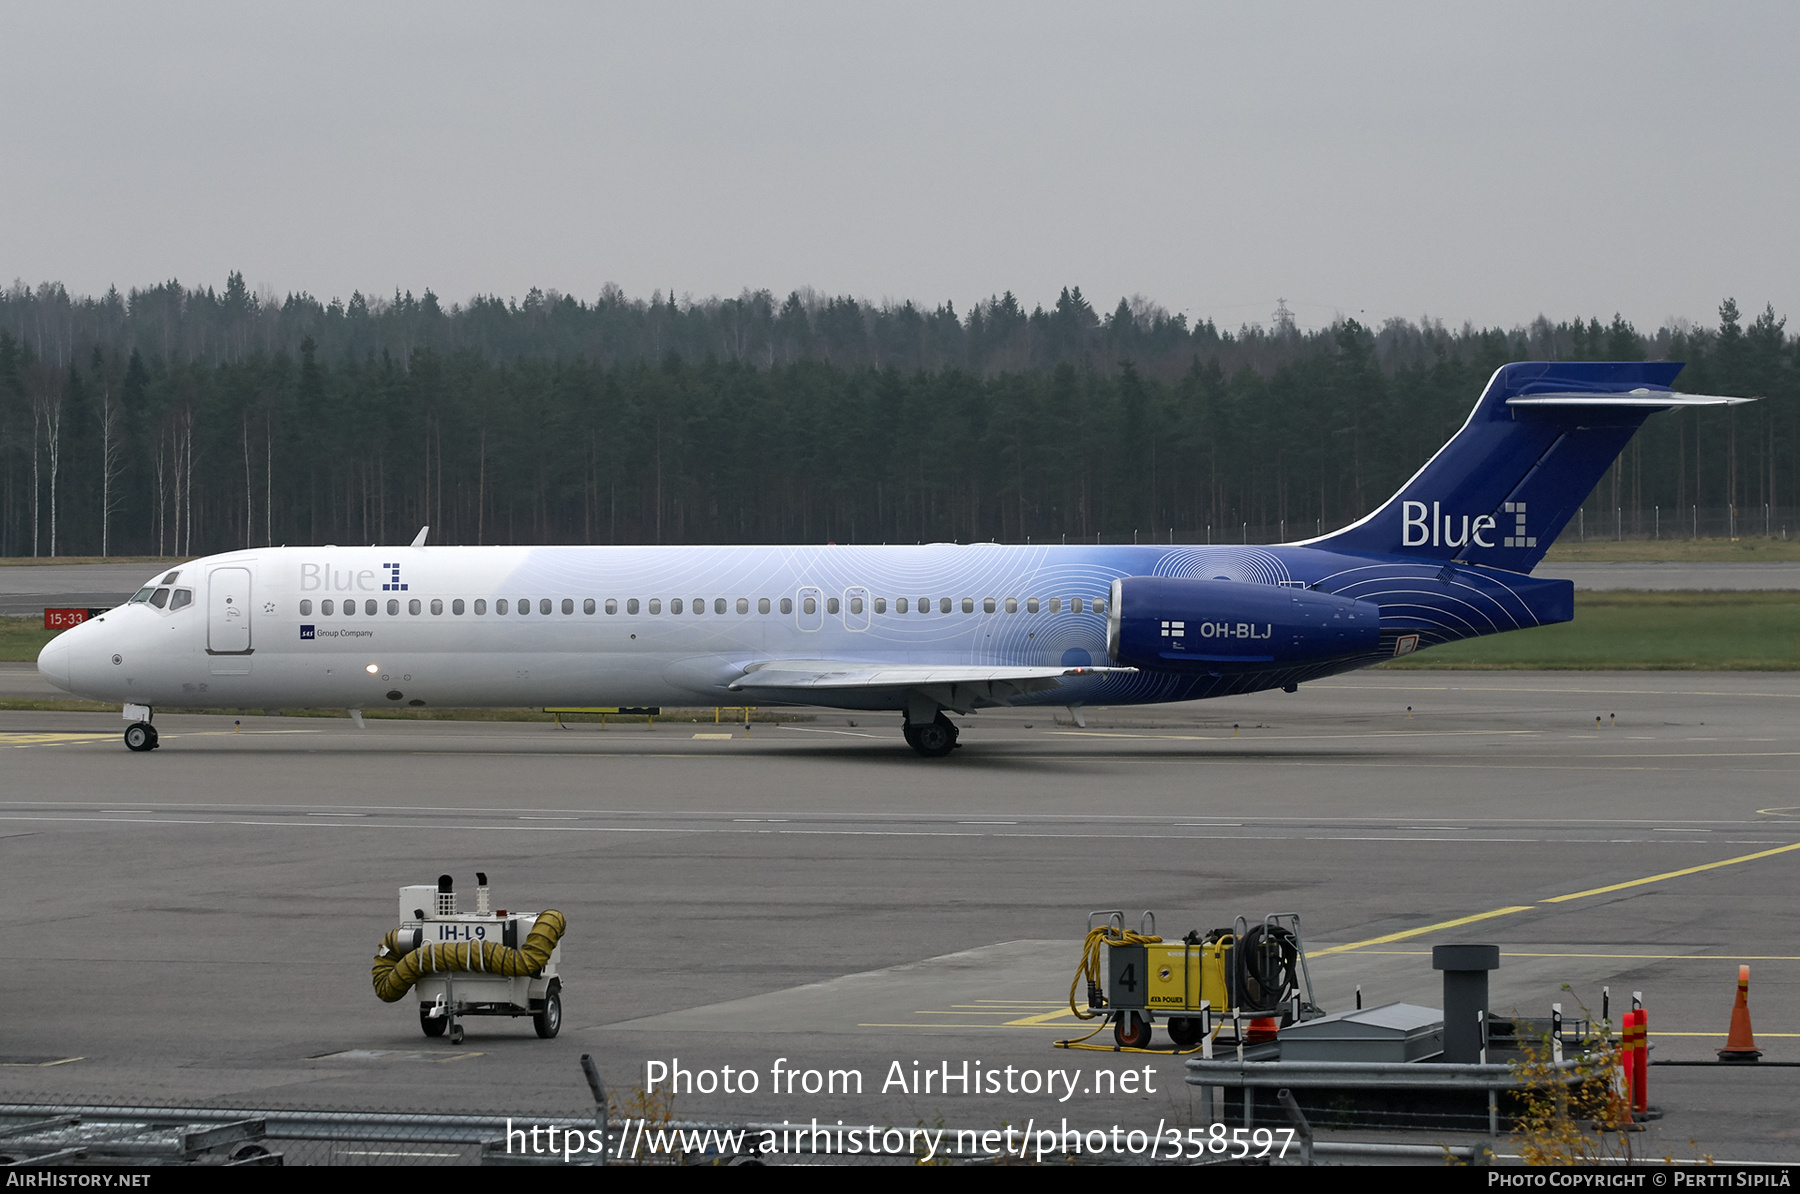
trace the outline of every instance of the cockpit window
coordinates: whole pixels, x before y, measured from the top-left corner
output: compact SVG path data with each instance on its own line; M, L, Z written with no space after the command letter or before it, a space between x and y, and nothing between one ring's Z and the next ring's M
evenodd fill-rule
M156 588L149 600L152 605L160 609L166 605L170 595L170 589L166 587Z
M141 603L149 601L151 595L154 589L154 585L147 585L138 591L131 599L131 603Z
M169 607L173 612L192 603L192 590L181 588L174 591Z
M166 585L175 585L181 572L177 571L172 571L162 579L161 584Z

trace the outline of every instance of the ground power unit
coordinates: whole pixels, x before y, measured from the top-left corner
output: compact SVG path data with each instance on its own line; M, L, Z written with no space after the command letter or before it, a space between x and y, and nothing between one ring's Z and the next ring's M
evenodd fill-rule
M536 913L491 910L486 874L478 873L474 912L459 912L452 876L442 875L436 885L403 886L399 890L399 926L384 937L373 962L372 979L376 993L384 1002L397 1002L415 992L422 1031L429 1037L449 1036L454 1044L464 1039L459 1016L531 1016L538 1037L555 1038L562 1022L561 982L558 967L565 917L555 909Z
M1193 932L1169 942L1156 934L1154 913L1144 912L1138 932L1125 930L1122 910L1092 912L1077 978L1088 977L1087 1010L1071 1007L1080 1018L1111 1017L1116 1042L1123 1048L1144 1048L1152 1041L1154 1019L1162 1017L1170 1040L1181 1049L1193 1048L1227 1023L1237 1024L1234 1035L1245 1035L1243 1021L1274 1021L1272 1028L1316 1017L1297 913L1272 914L1254 926L1239 916L1230 928Z

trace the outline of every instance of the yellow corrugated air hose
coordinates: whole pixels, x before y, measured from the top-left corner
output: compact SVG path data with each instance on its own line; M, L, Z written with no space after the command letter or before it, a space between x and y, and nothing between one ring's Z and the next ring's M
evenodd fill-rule
M543 969L566 928L566 918L556 910L540 912L522 947L514 948L492 942L436 943L405 951L400 944L401 929L393 929L384 938L371 966L374 991L383 1002L396 1002L403 998L423 975L446 972L487 973L510 977L529 976Z
M1160 936L1148 935L1103 925L1088 931L1076 972L1071 982L1069 1002L1071 1012L1080 1020L1091 1020L1106 1013L1082 1010L1076 1003L1076 993L1084 975L1090 984L1099 985L1100 948L1102 944L1112 946L1157 944L1163 940Z

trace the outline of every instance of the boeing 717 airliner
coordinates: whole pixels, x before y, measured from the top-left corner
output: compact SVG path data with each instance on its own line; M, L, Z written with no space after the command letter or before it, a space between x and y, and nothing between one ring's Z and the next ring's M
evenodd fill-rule
M124 705L129 747L155 749L154 708L752 705L799 704L902 713L906 742L927 758L950 754L960 730L948 715L1005 705L1118 705L1188 700L1296 686L1452 640L1571 620L1572 583L1528 575L1635 431L1654 411L1747 400L1673 393L1679 363L1513 363L1497 369L1462 429L1384 505L1352 525L1315 539L1273 546L1149 546L431 547L336 547L258 548L208 557L157 574L127 604L61 634L40 652L39 671L63 690Z

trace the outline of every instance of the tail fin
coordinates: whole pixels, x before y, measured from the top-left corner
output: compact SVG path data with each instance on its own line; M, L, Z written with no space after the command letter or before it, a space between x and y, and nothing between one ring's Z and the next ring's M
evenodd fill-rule
M1459 560L1527 574L1536 565L1640 425L1653 413L1675 407L1738 403L1749 399L1675 394L1668 388L1683 365L1677 362L1525 362L1504 365L1496 371L1463 427L1384 506L1344 529L1307 541L1309 545L1436 560Z

